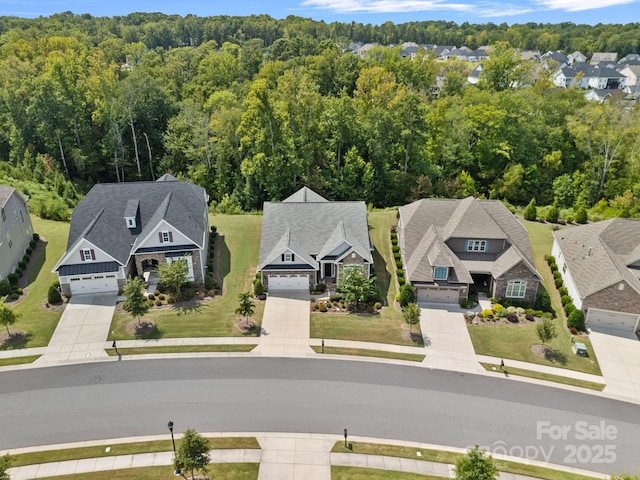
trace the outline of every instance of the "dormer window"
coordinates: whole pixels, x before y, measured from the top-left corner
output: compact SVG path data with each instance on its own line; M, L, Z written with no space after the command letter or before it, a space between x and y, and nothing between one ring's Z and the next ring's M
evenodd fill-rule
M466 251L473 252L486 252L487 250L488 245L488 241L484 240L467 240L466 243Z
M159 232L159 239L160 243L172 243L173 239L172 232L168 231L161 231L163 232Z
M137 220L139 216L139 199L129 199L127 203L124 214L124 217L127 224L127 228L131 229L135 229L137 226Z
M434 280L446 280L448 277L448 267L435 267L433 272L433 276Z
M81 249L80 252L81 261L90 261L95 260L95 254L93 249Z
M130 217L126 218L127 227L130 229L132 229L136 227L136 222L134 217Z
M290 263L294 261L295 257L296 256L292 253L288 252L282 255L282 261L286 263Z

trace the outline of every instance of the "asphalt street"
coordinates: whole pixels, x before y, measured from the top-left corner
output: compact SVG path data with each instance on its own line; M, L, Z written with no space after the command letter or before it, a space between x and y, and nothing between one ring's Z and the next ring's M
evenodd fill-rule
M640 406L599 397L498 378L375 363L304 359L256 358L128 360L6 372L0 374L0 449L109 438L167 434L167 421L172 420L178 433L191 426L202 432L305 432L341 434L344 428L356 435L465 447L478 444L494 453L503 453L603 472L640 472L640 459L637 454L640 437Z

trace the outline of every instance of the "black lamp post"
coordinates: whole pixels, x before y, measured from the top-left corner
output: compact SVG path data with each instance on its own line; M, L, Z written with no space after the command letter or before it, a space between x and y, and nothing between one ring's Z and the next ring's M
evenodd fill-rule
M171 434L172 443L173 447L174 454L174 458L176 461L176 469L175 473L179 475L180 473L181 475L181 470L177 462L177 456L175 443L173 431L173 427L174 425L172 421L168 421L168 427Z

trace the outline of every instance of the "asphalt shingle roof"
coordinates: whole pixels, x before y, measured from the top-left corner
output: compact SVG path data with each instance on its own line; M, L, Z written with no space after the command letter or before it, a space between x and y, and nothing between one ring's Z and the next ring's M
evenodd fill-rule
M469 197L461 200L451 199L422 199L400 208L399 213L402 220L401 224L400 241L409 280L413 282L432 281L432 266L451 266L455 272L455 278L464 283L473 283L468 268L478 263L487 264L485 254L483 260L458 257L445 243L452 238L495 240L503 240L510 245L482 270L489 270L497 279L520 262L524 262L533 272L537 273L533 264L533 256L526 230L515 217L501 202L494 200L480 200Z
M636 290L640 293L640 282L627 266L640 261L640 221L628 219L617 218L613 219L561 230L554 233L554 238L558 243L565 261L580 295L583 298L621 281L626 281Z
M196 245L201 245L206 227L203 216L207 208L207 196L204 189L188 182L180 181L169 175L165 175L155 182L133 182L95 185L73 211L67 246L67 251L84 237L89 241L122 264L126 263L134 245L138 239L143 237L163 219L186 236ZM135 229L129 230L124 219L127 207L132 208L131 200L139 202L140 225Z
M287 248L311 265L317 268L317 262L313 257L320 258L339 246L342 240L351 244L355 251L369 262L373 263L370 247L366 207L365 203L360 201L330 202L306 187L281 202L264 202L259 265L261 270Z

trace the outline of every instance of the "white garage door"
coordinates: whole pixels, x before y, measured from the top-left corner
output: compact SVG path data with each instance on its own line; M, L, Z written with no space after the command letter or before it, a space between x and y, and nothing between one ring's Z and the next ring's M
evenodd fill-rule
M590 308L588 312L587 321L588 327L597 332L619 336L632 338L636 338L634 330L637 326L639 315L608 311Z
M118 291L118 286L116 276L96 275L94 276L88 276L75 278L70 280L70 287L72 295L96 293L109 293Z
M449 289L443 288L439 289L435 288L419 288L417 291L417 301L423 303L458 303L459 299L459 291L456 289Z
M268 284L269 290L296 290L309 289L309 277L306 275L270 275L268 278Z

